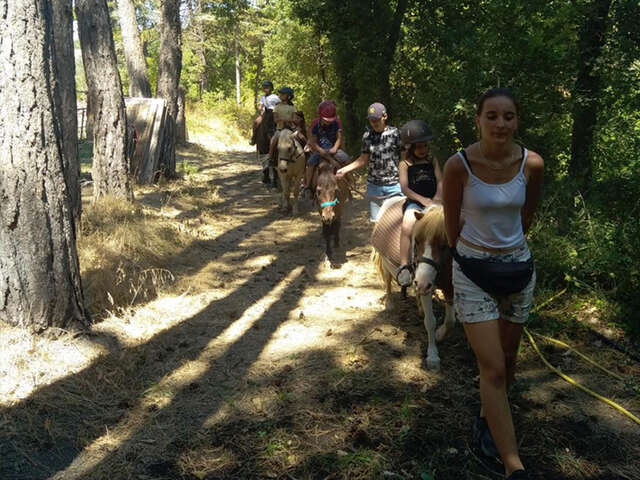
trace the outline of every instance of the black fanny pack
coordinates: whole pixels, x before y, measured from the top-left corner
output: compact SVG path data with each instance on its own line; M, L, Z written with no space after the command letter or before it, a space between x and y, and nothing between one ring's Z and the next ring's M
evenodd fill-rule
M452 247L452 255L464 274L478 286L491 295L506 295L521 292L529 283L534 272L534 264L532 256L527 261L512 262L503 262L490 259L479 259L460 256L455 247Z

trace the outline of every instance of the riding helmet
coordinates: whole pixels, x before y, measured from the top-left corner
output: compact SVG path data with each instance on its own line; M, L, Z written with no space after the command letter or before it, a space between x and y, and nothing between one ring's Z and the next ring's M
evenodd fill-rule
M274 87L273 83L269 80L266 80L262 82L262 86L263 88L268 87L270 87L272 90Z
M285 93L285 94L289 95L290 99L293 99L294 97L294 91L291 87L285 86L286 87L281 87L278 91L278 93Z
M321 118L327 122L331 122L335 120L336 116L336 105L331 101L322 101L318 106L318 113Z
M412 120L401 126L401 137L403 144L407 145L421 142L425 142L434 138L434 134L424 120Z

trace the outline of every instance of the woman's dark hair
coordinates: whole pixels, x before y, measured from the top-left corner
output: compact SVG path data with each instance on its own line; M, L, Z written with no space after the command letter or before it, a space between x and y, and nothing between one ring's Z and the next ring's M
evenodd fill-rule
M520 105L519 101L513 91L508 88L502 87L494 87L487 90L478 98L477 105L477 109L476 113L479 115L482 113L485 101L488 99L498 97L505 97L510 99L514 103L516 110L516 114L519 114L520 109Z

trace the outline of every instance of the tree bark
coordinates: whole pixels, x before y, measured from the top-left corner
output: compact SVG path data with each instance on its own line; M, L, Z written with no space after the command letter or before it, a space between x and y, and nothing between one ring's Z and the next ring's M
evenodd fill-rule
M240 80L241 82L240 74L239 53L237 37L234 40L235 67L235 75L236 97L236 101L237 105L241 105L241 97Z
M391 99L392 99L390 81L390 75L397 44L400 37L402 24L409 0L398 0L395 13L387 36L386 49L384 52L384 61L382 62L381 81L382 90L381 97L388 109L393 109Z
M168 123L171 128L168 131L167 148L163 149L166 153L162 162L165 176L172 178L176 176L175 166L176 162L175 155L176 131L175 125L177 120L178 110L179 83L181 72L182 53L181 48L181 27L179 13L179 0L162 0L162 18L160 36L160 47L158 55L159 60L158 65L157 96L164 99L167 103L168 112L170 119Z
M57 71L55 89L56 113L60 124L63 152L64 171L74 217L76 221L80 221L81 211L81 190L79 185L80 167L77 144L78 138L77 105L75 75L75 61L74 52L72 0L52 0L53 16L53 29L55 45L55 63Z
M578 70L573 95L574 106L573 111L572 146L569 168L569 175L578 180L580 188L585 189L589 184L592 177L593 167L592 163L594 136L594 132L600 107L601 81L598 63L605 41L611 0L594 0L587 8L584 23L580 29L578 41Z
M147 73L147 66L139 31L135 9L132 0L118 0L118 7L120 24L122 35L124 54L126 60L129 77L129 95L132 97L151 97L151 88Z
M0 320L14 325L25 326L39 332L51 326L67 328L87 326L89 320L85 308L76 248L75 225L64 172L63 149L54 100L56 80L54 36L52 25L53 14L51 0L0 0L0 61L2 65L0 72L0 204Z
M185 143L187 139L186 124L186 114L185 110L186 106L186 94L184 88L180 87L179 86L178 109L176 124L176 139L177 143L181 144Z
M129 173L129 166L126 154L126 119L125 108L112 34L112 30L106 0L76 0L76 13L86 79L92 104L93 126L93 194L94 200L107 195L118 197L131 201L133 196Z
M260 40L258 43L258 53L256 65L256 76L254 86L254 100L253 105L257 112L258 102L259 91L261 84L261 80L263 68L263 42Z
M195 5L191 1L189 5L194 26L192 30L197 40L195 48L197 56L199 60L201 69L198 87L198 94L200 101L202 99L203 92L207 90L208 86L207 67L207 63L204 42L205 44L205 34L201 17L202 9L202 0L197 0Z
M181 28L179 14L179 0L162 0L162 19L160 29L160 47L158 55L159 60L158 67L157 96L166 100L169 112L175 122L177 117L178 103L178 88L181 72L182 53L181 48Z

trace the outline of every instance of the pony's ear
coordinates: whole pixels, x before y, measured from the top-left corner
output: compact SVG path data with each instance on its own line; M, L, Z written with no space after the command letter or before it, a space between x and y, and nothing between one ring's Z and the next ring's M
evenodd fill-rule
M424 214L423 212L418 211L414 211L414 213L416 220L419 220L423 218Z

